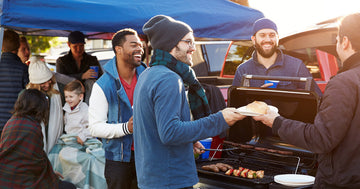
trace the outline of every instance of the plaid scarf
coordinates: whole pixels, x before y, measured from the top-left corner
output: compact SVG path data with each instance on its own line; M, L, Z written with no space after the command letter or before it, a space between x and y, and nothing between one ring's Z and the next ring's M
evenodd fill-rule
M197 79L193 70L190 66L182 62L177 60L171 55L167 52L159 49L155 49L150 63L150 67L158 65L163 65L176 73L181 77L185 84L189 86L188 96L191 112L194 118L194 120L210 115L211 112L207 98L205 94L205 91Z

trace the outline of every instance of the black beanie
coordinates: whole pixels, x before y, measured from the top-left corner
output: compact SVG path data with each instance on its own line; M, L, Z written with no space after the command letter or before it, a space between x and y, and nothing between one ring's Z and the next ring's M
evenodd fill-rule
M185 35L192 31L191 27L185 23L180 21L175 20L168 16L162 15L158 15L153 17L145 23L142 29L143 31L148 37L153 48L154 49L158 49L170 52L178 43Z

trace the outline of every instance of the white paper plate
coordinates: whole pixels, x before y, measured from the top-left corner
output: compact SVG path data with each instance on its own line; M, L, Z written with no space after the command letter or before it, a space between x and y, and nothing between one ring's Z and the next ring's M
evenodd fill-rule
M277 175L274 177L274 181L280 184L282 184L288 186L302 186L314 184L315 178L315 177L307 175L297 174L283 174L281 175Z
M237 112L243 115L250 116L258 116L263 114L253 112L248 110L247 110L246 106L243 106L239 108L238 107ZM268 105L268 106L270 110L278 112L278 108L277 108L274 106Z

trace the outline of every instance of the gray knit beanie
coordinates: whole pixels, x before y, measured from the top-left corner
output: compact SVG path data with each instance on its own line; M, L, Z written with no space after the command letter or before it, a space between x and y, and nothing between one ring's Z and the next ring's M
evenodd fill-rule
M143 31L148 37L153 48L154 49L158 49L170 52L178 43L185 35L192 31L191 27L185 23L180 21L175 20L168 16L162 15L158 15L153 17L145 23L142 29Z

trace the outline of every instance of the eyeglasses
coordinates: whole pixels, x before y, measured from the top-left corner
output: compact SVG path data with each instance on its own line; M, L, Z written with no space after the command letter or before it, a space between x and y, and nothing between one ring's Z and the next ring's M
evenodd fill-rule
M179 40L185 42L190 46L188 47L193 47L191 48L195 47L195 42L191 40Z

